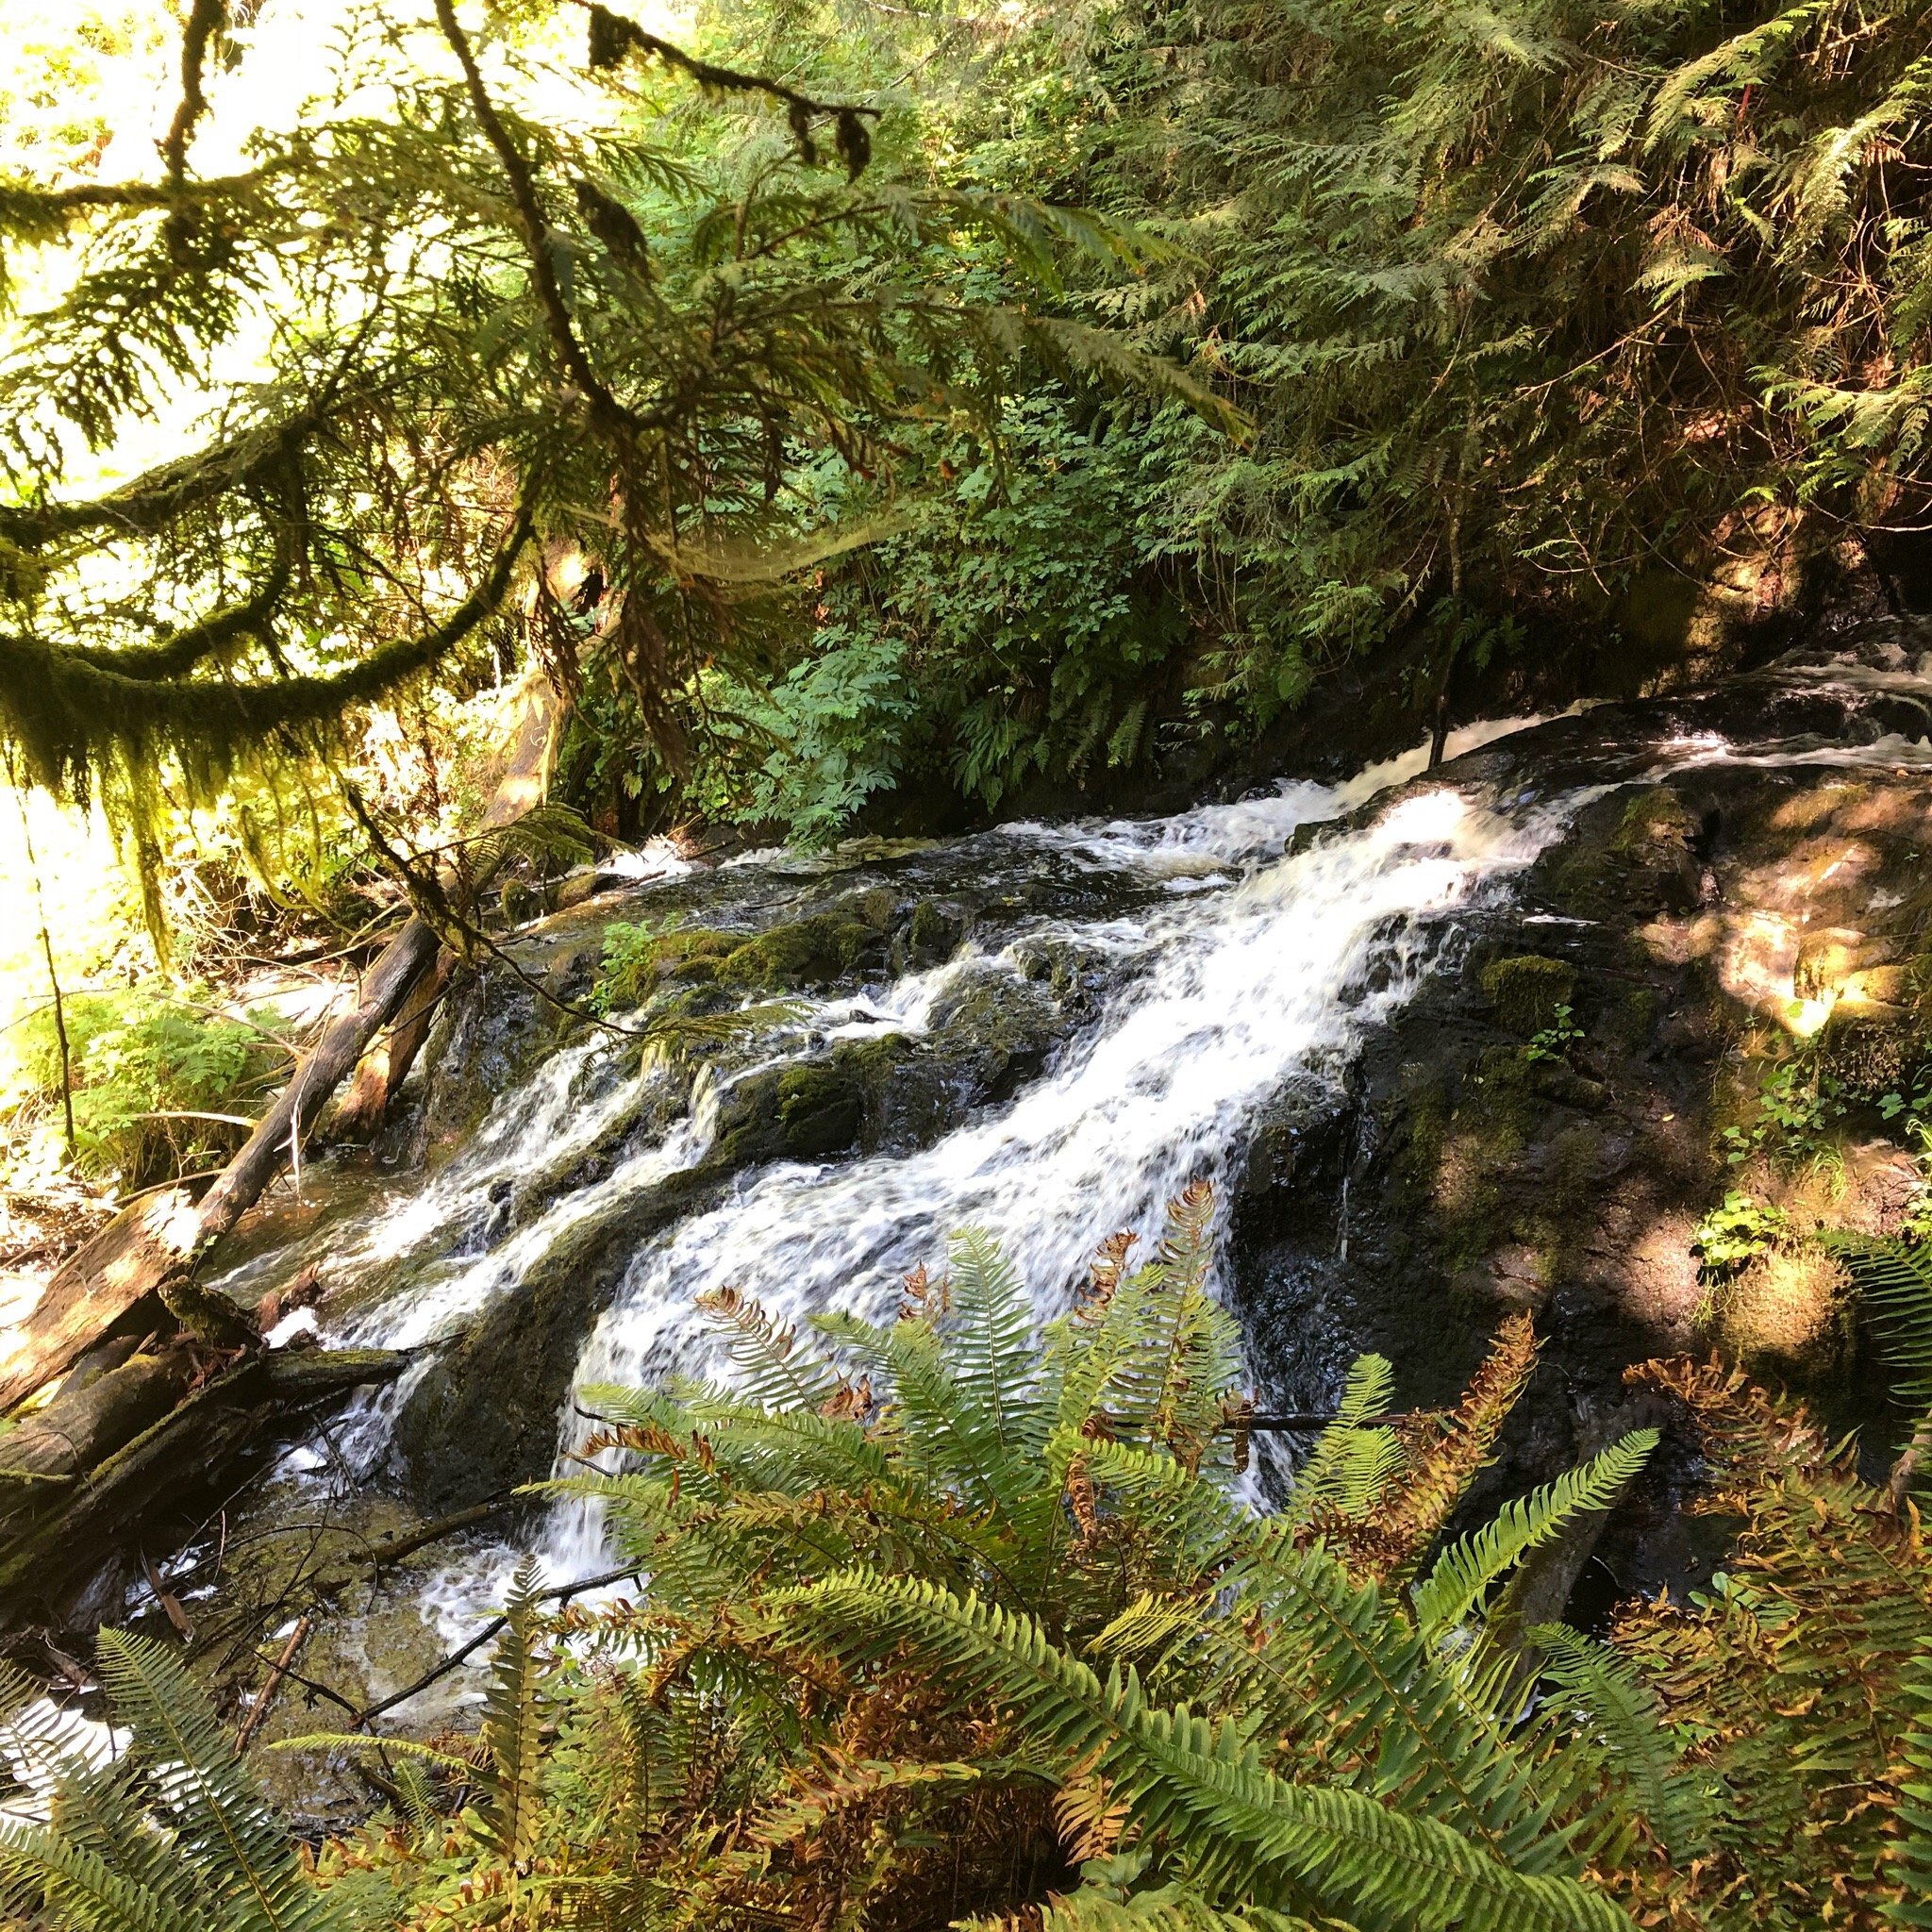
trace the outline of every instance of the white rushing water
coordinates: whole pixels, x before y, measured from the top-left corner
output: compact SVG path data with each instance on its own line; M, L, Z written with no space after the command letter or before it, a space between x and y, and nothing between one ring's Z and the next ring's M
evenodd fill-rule
M794 1026L764 1036L767 1055L795 1058L827 1039L924 1033L936 1003L979 975L1022 974L1024 953L1060 941L1108 966L1100 1009L1029 1085L919 1151L823 1163L780 1162L742 1172L725 1198L643 1242L584 1344L559 1429L560 1460L585 1439L575 1393L599 1383L644 1383L674 1370L717 1373L721 1365L694 1299L726 1283L755 1295L784 1321L838 1308L875 1318L891 1310L908 1269L941 1263L950 1232L978 1225L1002 1241L1047 1315L1064 1303L1099 1239L1119 1227L1155 1235L1164 1203L1195 1176L1224 1174L1262 1109L1294 1073L1338 1068L1360 1031L1411 997L1440 949L1445 915L1524 868L1580 799L1505 816L1449 786L1409 793L1361 825L1296 842L1297 830L1342 819L1424 771L1423 749L1337 786L1288 783L1271 796L1153 820L1003 827L1006 843L1141 883L1132 915L1033 922L1002 951L975 952L854 995L810 1003ZM389 1283L325 1319L329 1340L412 1347L449 1333L519 1280L574 1229L706 1157L719 1096L702 1087L692 1110L655 1138L633 1134L615 1166L577 1183L570 1171L640 1114L660 1072L611 1078L612 1041L600 1035L552 1054L533 1077L499 1099L487 1123L440 1174L331 1235L330 1274ZM603 1567L602 1525L591 1507L572 1504L554 1514L544 1557L559 1581ZM508 1562L473 1555L454 1567L439 1595L449 1629L498 1597ZM375 1459L411 1379L365 1402L340 1436L359 1459ZM1518 720L1456 734L1452 756L1535 721ZM539 1204L519 1224L505 1226L497 1209L512 1186Z
M1345 787L1292 786L1272 801L1203 808L1173 820L1086 829L1024 828L1115 869L1142 861L1166 877L1183 867L1224 885L1138 919L1063 927L1059 934L1117 956L1123 983L1098 1022L1009 1105L967 1123L925 1149L831 1165L782 1162L744 1178L730 1198L645 1245L579 1357L576 1386L646 1383L673 1370L719 1372L692 1302L702 1291L730 1283L789 1323L832 1308L877 1319L890 1311L908 1269L941 1263L948 1233L971 1225L994 1233L1048 1315L1079 1281L1097 1239L1119 1227L1153 1235L1165 1202L1197 1175L1221 1176L1258 1111L1292 1073L1334 1059L1359 1030L1411 996L1436 948L1426 922L1528 862L1558 826L1557 813L1509 822L1447 788L1406 798L1364 828L1282 857L1296 827L1339 816L1409 772L1396 765ZM558 1576L594 1571L603 1553L596 1509L574 1503L556 1516L546 1560ZM948 966L937 975L1020 970L1007 955ZM561 1428L560 1457L577 1449L591 1426L570 1407Z

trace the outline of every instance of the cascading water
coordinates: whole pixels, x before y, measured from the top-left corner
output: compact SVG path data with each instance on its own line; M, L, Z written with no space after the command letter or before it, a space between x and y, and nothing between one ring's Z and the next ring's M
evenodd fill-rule
M1442 914L1520 870L1559 827L1567 804L1499 814L1449 787L1408 794L1359 826L1307 836L1421 774L1421 750L1334 787L1294 782L1268 797L1148 821L1008 826L955 847L947 859L966 872L1050 866L1115 882L1111 908L1087 917L1026 917L940 966L815 1001L740 1052L718 1054L685 1108L668 1102L663 1067L628 1071L621 1041L600 1034L551 1052L435 1177L329 1229L330 1272L354 1286L324 1324L329 1341L406 1348L433 1344L508 1292L561 1243L708 1157L729 1091L774 1064L802 1063L843 1041L924 1038L935 1018L975 989L1018 983L1042 947L1074 951L1103 988L1096 1005L1033 1081L916 1149L828 1162L776 1161L740 1173L724 1193L641 1240L582 1347L558 1432L559 1466L584 1443L583 1389L720 1367L694 1297L727 1282L753 1294L787 1322L834 1308L878 1316L911 1266L940 1262L950 1231L975 1224L998 1237L1049 1314L1082 1274L1092 1242L1115 1227L1150 1233L1165 1201L1194 1176L1225 1174L1259 1111L1293 1074L1339 1068L1357 1032L1411 996L1437 949ZM366 1399L337 1432L336 1447L366 1468L379 1459L395 1416L434 1357L432 1348L399 1387ZM572 1503L552 1515L544 1556L559 1580L600 1568L603 1530L593 1507ZM440 1594L447 1626L496 1596L507 1558L474 1553L454 1566ZM1534 721L1515 721L1457 733L1453 755ZM777 856L734 869L750 881L785 863Z
M818 858L772 852L645 884L566 925L577 958L591 958L610 918L749 935L875 900L901 931L914 905L966 906L965 940L808 998L783 1019L704 1045L698 1070L639 1058L624 1040L584 1029L520 1059L455 1040L444 1062L452 1092L483 1076L500 1087L484 1122L445 1136L455 1151L426 1177L349 1178L343 1207L300 1243L264 1254L230 1280L245 1295L320 1254L336 1287L321 1320L326 1340L420 1350L403 1382L364 1401L331 1435L337 1476L429 1454L458 1467L440 1493L458 1504L508 1476L573 1467L593 1427L591 1389L726 1368L694 1300L707 1289L736 1286L789 1323L824 1311L887 1314L908 1268L941 1263L949 1233L974 1224L1000 1240L1047 1316L1064 1303L1098 1238L1119 1227L1151 1235L1165 1201L1195 1175L1234 1178L1264 1119L1291 1093L1316 1097L1351 1065L1358 1041L1413 997L1434 963L1604 786L1707 761L1918 763L1889 710L1861 723L1862 746L1818 734L1831 714L1798 683L1770 690L1766 735L1743 745L1710 730L1694 708L1629 724L1575 718L1437 787L1420 787L1422 750L1332 787L1296 781L1257 799L1144 821L1013 825L949 843ZM794 1082L879 1049L887 1084L942 1089L983 1015L1046 1010L1008 1079L958 1085L912 1126L837 1135L834 1154L784 1157L768 1137L744 1153L743 1123ZM473 1546L414 1590L447 1638L499 1601L514 1553ZM537 1537L553 1580L575 1580L608 1566L595 1507L555 1507ZM486 1476L467 1462L505 1402L525 1404ZM1452 758L1539 720L1457 733Z
M1274 806L1075 837L1117 862L1248 868L1246 875L1129 923L1085 930L1084 940L1116 950L1130 972L1118 997L1052 1071L1006 1108L909 1155L878 1157L833 1167L790 1163L765 1169L724 1203L675 1227L640 1253L579 1358L577 1386L648 1382L673 1369L717 1368L692 1357L705 1333L691 1305L700 1291L727 1282L748 1291L787 1323L835 1308L876 1319L890 1307L906 1270L940 1258L948 1231L970 1225L994 1232L1047 1314L1078 1280L1097 1235L1120 1227L1148 1233L1163 1204L1195 1175L1223 1174L1255 1114L1290 1074L1344 1052L1352 1031L1410 996L1432 951L1424 921L1531 858L1557 822L1549 812L1512 824L1445 789L1407 798L1359 831L1279 858L1295 826L1335 814L1347 794L1299 787ZM556 1522L548 1559L559 1574L596 1567L602 1534L593 1509L574 1504ZM997 957L951 966L933 977L1016 969ZM576 1450L590 1427L573 1407L563 1426L563 1451Z

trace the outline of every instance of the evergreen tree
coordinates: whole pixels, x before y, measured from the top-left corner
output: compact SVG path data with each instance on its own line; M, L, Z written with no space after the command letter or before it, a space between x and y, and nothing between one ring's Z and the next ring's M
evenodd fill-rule
M258 128L241 170L204 176L192 164L230 30L222 0L195 0L182 32L179 103L151 179L0 182L0 240L13 271L37 268L52 292L11 316L0 380L0 727L35 780L79 796L97 787L138 824L165 766L206 795L240 757L291 755L323 742L333 719L491 637L514 604L560 684L574 682L587 615L672 767L688 758L677 698L707 661L756 662L774 585L873 529L805 529L790 491L798 465L821 456L881 476L893 465L895 425L982 417L1002 368L1037 354L1137 380L1182 382L1113 340L1022 305L990 306L904 266L973 232L1042 275L1061 241L1121 252L1099 228L1002 198L862 184L878 110L693 57L599 6L513 8L487 36L447 0L351 13L340 45L313 36L322 89L291 129ZM675 105L689 92L771 108L782 134L729 180L691 152ZM91 488L130 425L193 402L202 426L192 450L110 488ZM588 29L585 70L569 76L539 57L562 14Z

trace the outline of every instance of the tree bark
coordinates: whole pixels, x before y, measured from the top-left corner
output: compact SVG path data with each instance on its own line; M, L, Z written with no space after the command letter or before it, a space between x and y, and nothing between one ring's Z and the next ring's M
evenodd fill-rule
M71 1391L64 1388L46 1407L0 1439L0 1477L12 1474L46 1475L78 1474L105 1459L167 1413L188 1390L194 1365L185 1350L158 1355L137 1354L122 1365Z
M416 979L393 1023L363 1053L349 1087L325 1130L331 1140L356 1140L373 1133L384 1124L391 1104L428 1036L437 1007L447 985L453 961L446 950Z
M8 1410L48 1382L147 1295L165 1291L171 1310L193 1331L209 1322L230 1322L252 1333L242 1315L194 1283L192 1275L278 1175L338 1086L438 956L439 938L425 922L413 916L366 974L357 1006L330 1022L314 1048L299 1060L288 1086L198 1206L179 1186L131 1204L58 1270L0 1359L0 1413ZM541 802L546 790L563 709L546 679L532 672L518 697L519 715L481 830L507 825ZM228 1339L208 1331L202 1340Z
M115 1539L140 1523L166 1500L203 1493L245 1448L291 1414L339 1398L357 1386L393 1378L407 1363L407 1355L386 1351L310 1349L257 1353L201 1388L83 1474L54 1476L0 1474L0 1507L11 1519L0 1542L0 1631L44 1619L60 1624L72 1593L108 1556Z

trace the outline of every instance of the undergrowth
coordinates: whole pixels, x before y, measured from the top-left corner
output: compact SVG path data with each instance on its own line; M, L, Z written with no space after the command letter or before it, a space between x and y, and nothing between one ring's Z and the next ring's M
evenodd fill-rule
M1391 1422L1389 1365L1367 1357L1349 1374L1336 1419L1270 1508L1257 1508L1244 1474L1250 1425L1231 1322L1208 1292L1213 1202L1197 1188L1174 1205L1156 1256L1133 1269L1125 1236L1105 1243L1075 1308L1037 1332L1028 1296L990 1241L958 1236L945 1278L910 1277L895 1321L822 1315L801 1335L727 1290L706 1304L736 1358L729 1385L598 1391L592 1469L550 1488L597 1507L641 1584L629 1601L549 1611L534 1570L519 1575L476 1733L424 1741L333 1733L290 1742L365 1763L387 1801L367 1825L315 1851L292 1847L180 1668L158 1642L107 1632L96 1665L125 1740L104 1766L64 1756L30 1684L9 1680L15 1750L56 1780L42 1814L0 1825L0 1921L66 1932L169 1928L532 1927L1041 1927L1042 1932L1371 1932L1877 1927L1924 1923L1932 1573L1915 1512L1870 1487L1802 1411L1718 1369L1657 1363L1632 1374L1694 1432L1711 1472L1711 1505L1742 1524L1724 1571L1700 1597L1625 1605L1605 1642L1525 1615L1539 1568L1638 1476L1657 1437L1641 1430L1473 1527L1457 1513L1535 1366L1528 1318L1510 1317L1458 1406Z

